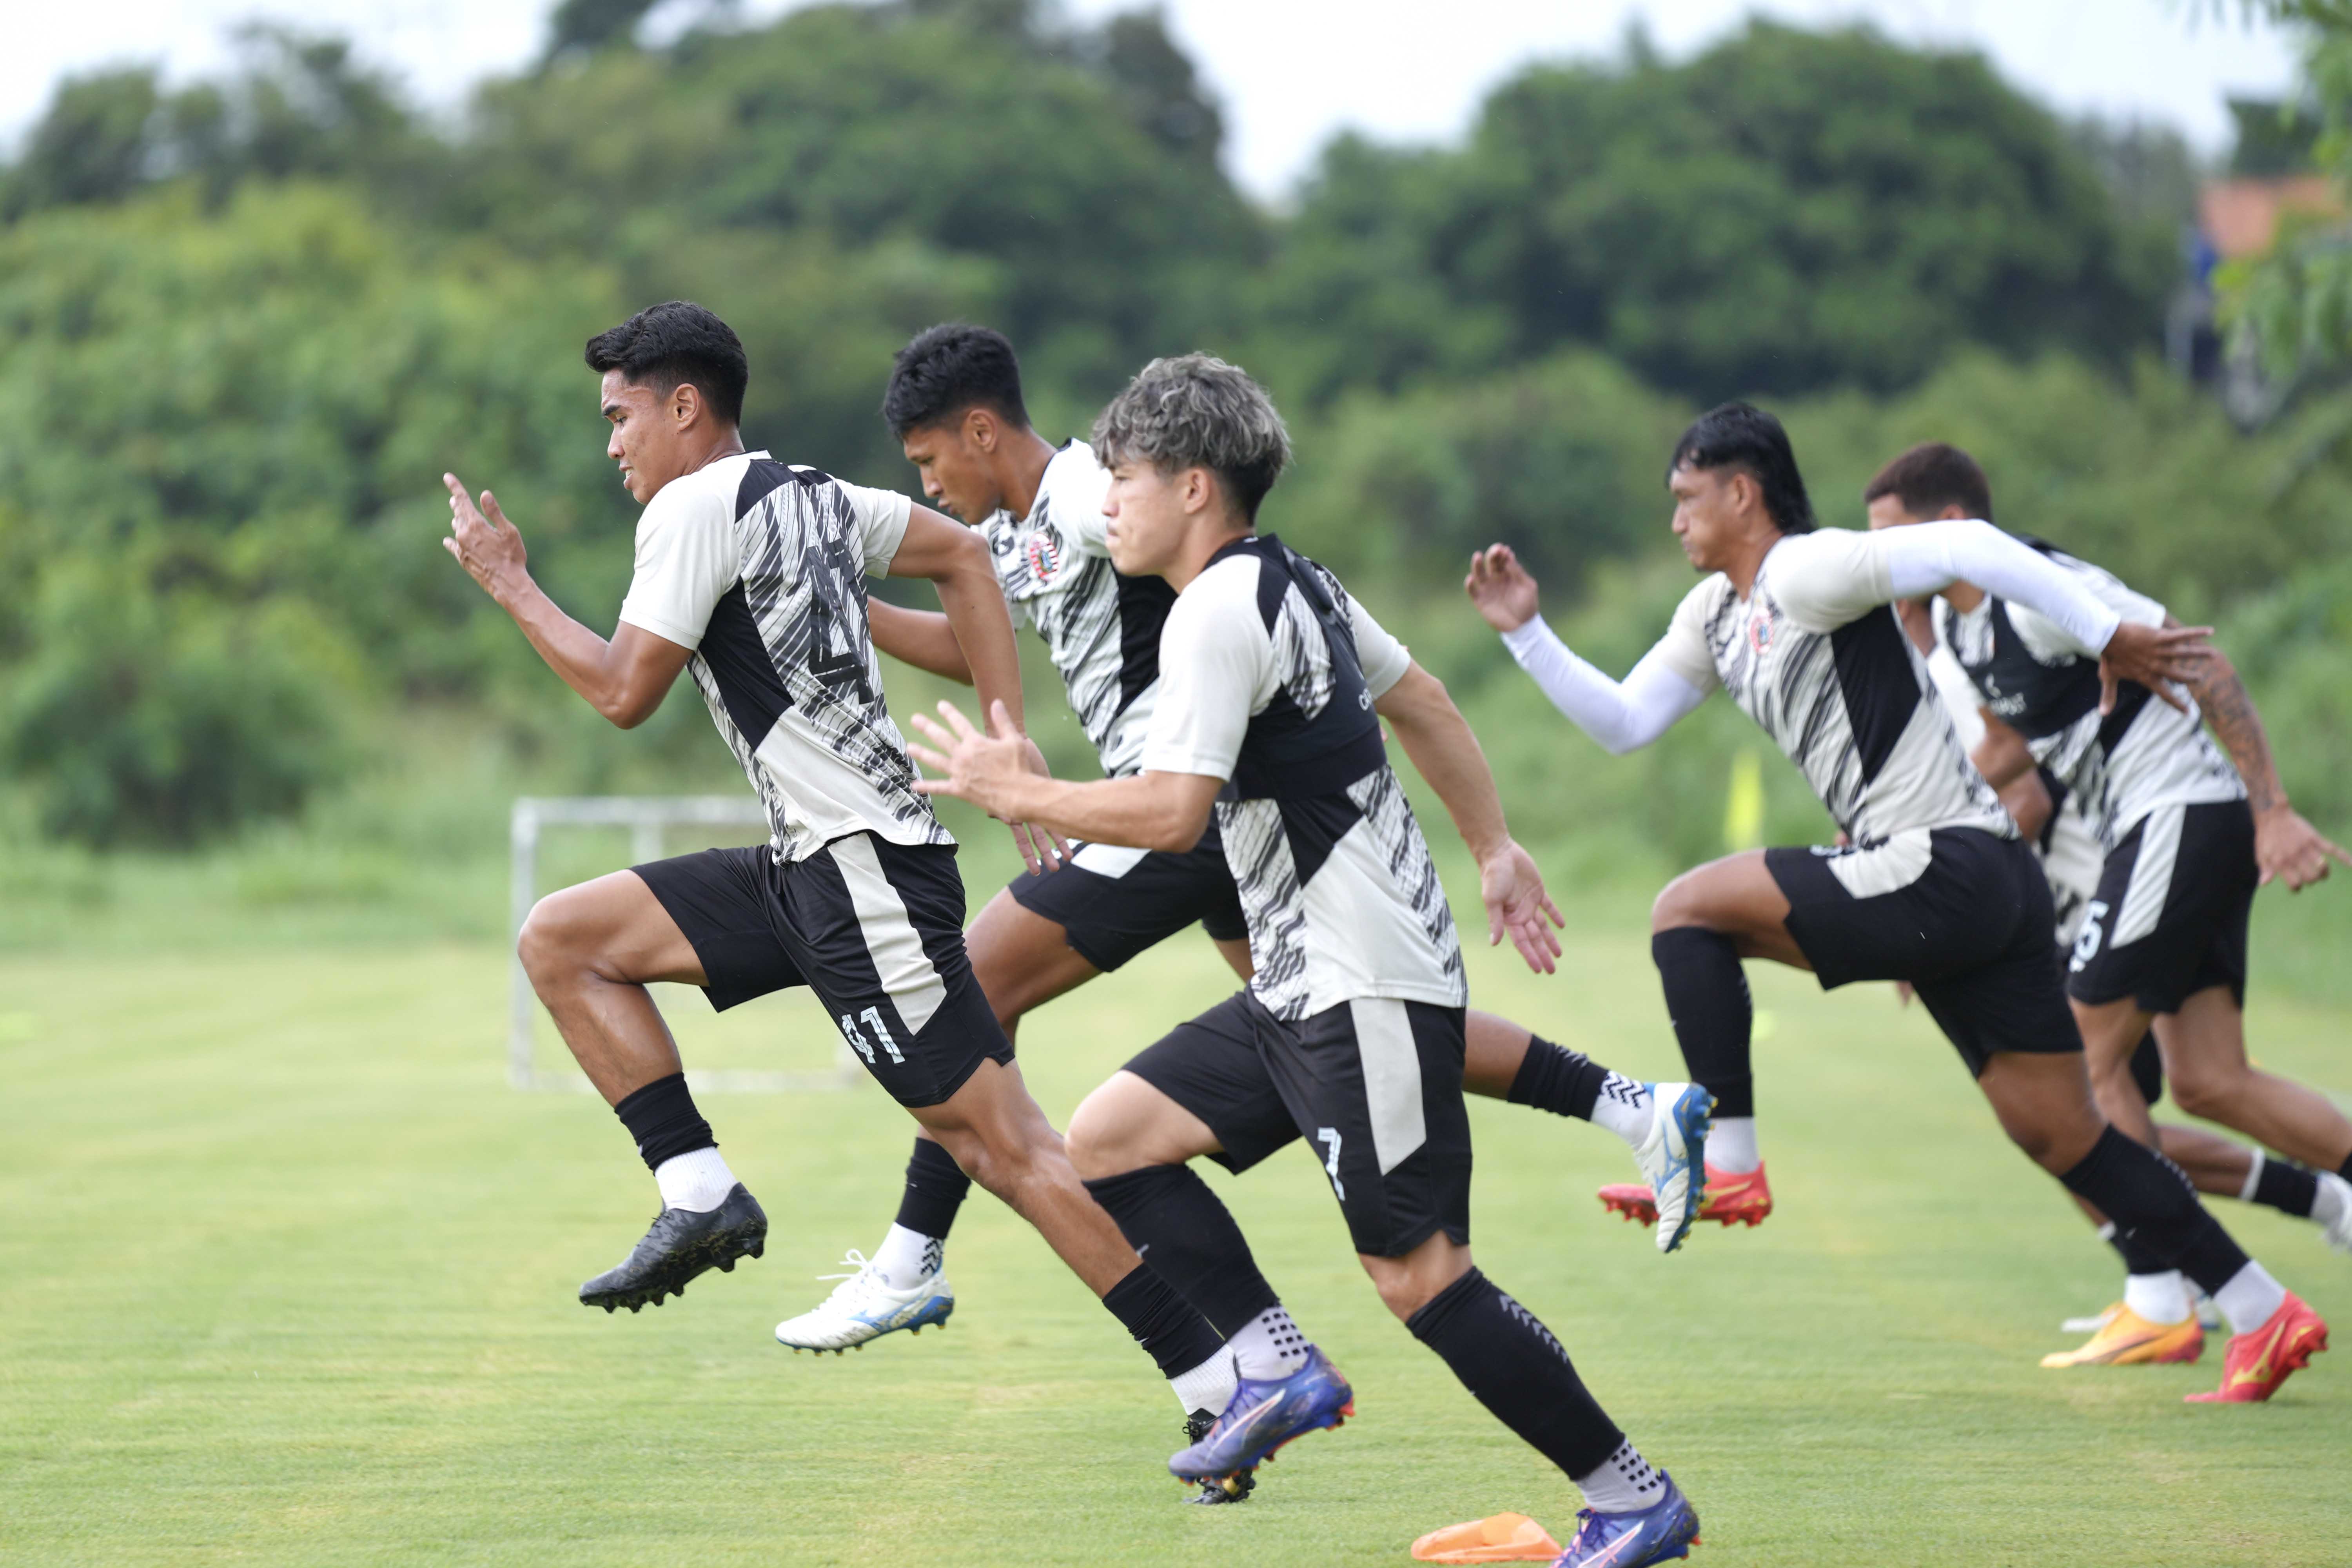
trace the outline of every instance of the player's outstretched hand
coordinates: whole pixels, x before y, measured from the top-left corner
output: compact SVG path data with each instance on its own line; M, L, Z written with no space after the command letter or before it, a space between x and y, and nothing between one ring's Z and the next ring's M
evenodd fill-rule
M1498 544L1474 553L1464 588L1476 609L1497 632L1508 633L1524 625L1538 613L1538 589L1537 582L1518 562L1508 545Z
M908 752L916 761L944 776L916 779L913 787L920 794L950 795L966 800L1003 820L1013 820L1020 782L1030 774L1026 739L1013 723L1002 700L992 705L990 732L980 731L952 703L943 700L937 705L944 724L919 714L912 715L913 724L941 751L910 744Z
M1049 830L1026 822L1015 821L1007 824L1030 875L1039 875L1056 868L1070 857L1066 842ZM1051 777L1050 769L1034 741L1024 737L1024 759L1029 771L1040 777Z
M2316 830L2288 805L2281 804L2256 815L2256 856L2261 886L2279 879L2294 892L2328 877L2331 859L2352 867L2352 856Z
M1565 921L1546 891L1540 873L1529 855L1514 840L1506 840L1502 847L1481 860L1481 895L1488 918L1490 945L1498 945L1507 933L1531 970L1552 974L1563 948L1554 931Z
M449 494L452 517L450 536L442 540L444 547L493 598L526 569L527 552L519 532L504 516L494 496L487 489L481 493L478 510L461 481L452 473L444 473L444 483Z
M2213 651L2210 642L2212 627L2154 626L2127 622L2118 626L2100 658L2101 713L2112 712L2121 681L2129 680L2142 684L2176 709L2186 712L2188 704L2175 689L2175 683L2191 683L2201 674Z

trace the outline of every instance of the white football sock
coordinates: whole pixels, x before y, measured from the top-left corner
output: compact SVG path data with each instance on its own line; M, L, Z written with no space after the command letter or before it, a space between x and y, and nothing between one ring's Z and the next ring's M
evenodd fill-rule
M1269 1308L1230 1337L1226 1347L1235 1362L1239 1376L1255 1381L1275 1381L1291 1375L1305 1364L1309 1345L1284 1308L1278 1305Z
M2251 1332L2262 1326L2284 1304L2285 1289L2257 1263L2250 1261L2212 1294L2215 1303L2229 1324L2233 1335Z
M909 1290L940 1271L943 1264L944 1241L894 1223L870 1263L887 1286L896 1290Z
M1186 1415L1203 1409L1213 1415L1222 1415L1233 1399L1237 1379L1233 1352L1223 1348L1196 1367L1168 1378L1169 1383Z
M2266 1161L2264 1152L2258 1148L2250 1149L2250 1168L2237 1196L2241 1202L2253 1203Z
M715 1146L708 1146L666 1160L653 1172L665 1206L694 1212L707 1212L719 1208L738 1181Z
M2145 1321L2157 1325L2173 1325L2186 1321L2192 1309L2184 1278L2177 1269L2151 1275L2127 1275L2123 1300L2127 1310Z
M2347 1211L2352 1211L2352 1184L2335 1173L2320 1172L2310 1220L2324 1227L2332 1227L2339 1222Z
M1623 1440L1607 1461L1587 1475L1570 1477L1584 1496L1587 1506L1603 1514L1643 1510L1656 1505L1664 1496L1665 1481L1627 1440Z
M1650 1132L1653 1100L1649 1085L1610 1070L1595 1100L1591 1121L1638 1148Z
M1705 1160L1706 1164L1732 1174L1756 1171L1761 1163L1758 1149L1755 1118L1720 1118L1713 1122L1706 1141Z

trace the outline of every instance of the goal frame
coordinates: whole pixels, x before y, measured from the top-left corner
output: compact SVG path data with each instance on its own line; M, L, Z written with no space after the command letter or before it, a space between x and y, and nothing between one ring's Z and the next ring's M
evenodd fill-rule
M537 879L540 844L546 828L628 828L633 864L662 858L669 828L683 826L767 826L768 819L760 801L738 795L634 796L516 797L510 812L510 932L517 952L511 963L507 1076L511 1088L531 1091L593 1092L593 1086L578 1070L541 1070L535 1065L536 1026L541 1008L518 953L520 931L539 897ZM854 1088L865 1076L850 1046L843 1041L832 1069L818 1072L688 1069L686 1079L695 1092L785 1092L839 1091Z

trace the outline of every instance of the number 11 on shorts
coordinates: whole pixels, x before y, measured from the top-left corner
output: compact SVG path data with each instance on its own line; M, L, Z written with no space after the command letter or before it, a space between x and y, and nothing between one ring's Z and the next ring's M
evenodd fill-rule
M856 1016L846 1012L840 1016L839 1026L847 1043L871 1066L877 1059L874 1047L859 1031L857 1024L859 1016L872 1031L875 1038L894 1064L903 1064L905 1058L877 1008L870 1006Z

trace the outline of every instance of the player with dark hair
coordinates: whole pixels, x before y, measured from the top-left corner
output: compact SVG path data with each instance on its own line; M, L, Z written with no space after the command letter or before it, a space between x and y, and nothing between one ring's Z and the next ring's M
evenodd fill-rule
M454 522L446 547L517 623L554 672L613 723L631 729L653 714L682 670L689 673L770 817L771 844L657 860L550 895L533 909L520 935L520 960L578 1062L628 1131L661 1193L662 1211L625 1261L581 1287L583 1304L612 1310L659 1304L708 1269L761 1254L768 1220L730 1171L687 1086L677 1047L645 987L654 980L699 985L719 1010L776 990L809 985L875 1078L978 1180L1026 1217L1161 1365L1186 1410L1220 1407L1232 1375L1216 1332L1139 1258L1079 1183L1054 1131L1027 1092L966 959L954 840L934 816L887 711L866 627L866 574L929 578L982 695L1017 737L1021 694L1013 637L984 547L971 531L908 500L744 449L738 426L746 361L734 334L707 309L676 300L645 311L588 343L622 483L643 507L632 584L609 641L562 613L530 577L522 540L487 489L477 506L455 475L445 476Z
M1496 1416L1575 1480L1589 1506L1561 1563L1630 1568L1684 1553L1698 1521L1669 1478L1651 1468L1592 1398L1550 1331L1475 1268L1468 1247L1469 1129L1462 1094L1465 990L1459 944L1430 855L1381 744L1382 719L1446 800L1478 861L1490 920L1540 933L1549 905L1533 862L1510 840L1480 748L1442 687L1323 570L1254 528L1257 504L1288 458L1287 433L1265 392L1235 367L1200 354L1147 365L1097 420L1094 443L1110 463L1108 544L1121 572L1164 576L1178 594L1160 635L1160 691L1134 773L1088 784L1045 779L1027 769L1007 714L992 710L987 735L942 703L949 726L916 720L940 750L915 753L945 777L920 785L1076 838L1179 852L1217 820L1258 961L1246 988L1145 1050L1079 1107L1067 1132L1072 1158L1137 1248L1226 1335L1242 1382L1213 1428L1170 1461L1180 1479L1237 1479L1281 1445L1352 1413L1350 1386L1291 1320L1225 1207L1188 1163L1204 1155L1240 1172L1301 1138L1319 1155L1360 1260L1387 1304Z
M2277 877L2294 889L2325 878L2337 848L2295 813L2278 782L2260 719L2236 672L2217 650L2187 677L2188 700L2132 683L2102 712L2090 648L2035 610L1960 581L1944 587L1931 604L1937 651L1965 674L1979 704L1975 763L2029 830L2061 822L2051 792L2073 805L2104 855L2069 948L2067 988L2102 1110L2119 1127L2199 1173L2203 1190L2261 1200L2322 1223L2334 1245L2352 1250L2352 1122L2317 1091L2255 1068L2247 1060L2242 1012L2250 911L2255 888ZM2126 1296L2082 1348L2044 1358L2050 1366L2193 1361L2202 1352L2203 1332L2179 1273L2116 1233L2127 1270ZM1891 459L1863 492L1874 530L1993 515L1990 484L1979 464L1959 447L1928 442ZM2208 1134L2156 1126L2133 1063L2151 1033L2183 1110L2241 1131L2315 1171L2273 1161ZM2147 626L2175 625L2162 608L2102 571L2037 540L2026 542L2121 617ZM2230 757L2204 732L2208 719Z
M1577 658L1539 618L1537 583L1500 544L1474 556L1465 591L1559 710L1613 752L1650 743L1720 685L1805 773L1844 838L1840 847L1784 847L1738 854L1684 873L1661 892L1653 910L1653 945L1673 1025L1694 1079L1718 1097L1706 1184L1728 1198L1715 1218L1761 1217L1770 1202L1756 1140L1749 1050L1752 1013L1741 960L1763 957L1814 972L1825 989L1860 980L1906 980L1962 1057L2010 1137L2033 1160L2100 1212L2161 1268L2181 1270L2210 1294L2236 1333L2221 1389L2194 1400L2263 1400L2326 1342L2324 1322L2239 1248L2174 1168L2100 1114L2053 950L2050 887L1998 799L1962 751L1948 714L1889 604L1969 581L2034 610L2084 649L2092 705L2115 710L2119 684L2199 678L2208 652L2202 629L2151 626L2120 616L2070 572L1981 521L1947 521L1879 531L1813 531L1792 453L1777 419L1740 404L1700 416L1668 474L1675 534L1704 578L1681 603L1667 634L1620 684Z
M1027 425L1013 346L988 328L951 324L919 332L898 354L882 407L930 498L973 525L987 543L1008 607L1039 633L1108 777L1136 773L1160 683L1160 635L1176 594L1160 576L1121 574L1108 554L1103 505L1109 479L1084 440L1054 447ZM1031 871L992 898L967 934L974 974L1010 1037L1024 1015L1198 922L1244 981L1255 968L1241 900L1213 819L1192 846L1175 850L1085 843L1065 860L1051 836L1014 830ZM1706 1121L1704 1091L1626 1079L1491 1014L1471 1012L1467 1030L1466 1089L1601 1123L1624 1139L1669 1202L1661 1244L1679 1244ZM841 1284L818 1307L778 1325L778 1339L795 1347L832 1348L940 1321L954 1308L944 1269L945 1243L969 1184L936 1142L918 1134L897 1218L872 1259L853 1253ZM971 672L943 616L876 603L870 612L876 646L919 667L969 684ZM1274 474L1237 473L1234 503L1251 517ZM1520 943L1529 965L1549 971L1558 945L1548 935Z

